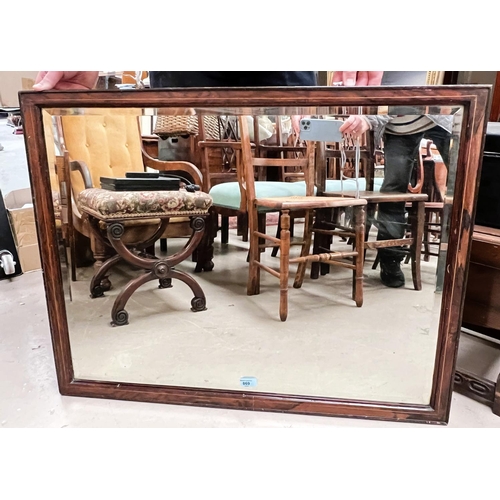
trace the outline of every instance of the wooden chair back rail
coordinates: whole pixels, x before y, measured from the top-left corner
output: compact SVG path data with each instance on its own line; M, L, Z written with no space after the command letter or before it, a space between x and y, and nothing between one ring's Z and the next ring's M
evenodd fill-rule
M263 158L254 158L253 163L256 167L262 166L267 167L280 166L284 166L300 167L307 168L308 164L308 159L285 159Z

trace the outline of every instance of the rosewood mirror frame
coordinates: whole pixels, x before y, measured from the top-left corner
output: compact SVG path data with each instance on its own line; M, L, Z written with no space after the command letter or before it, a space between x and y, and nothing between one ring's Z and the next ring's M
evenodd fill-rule
M59 390L62 395L224 408L297 413L328 416L368 418L382 420L446 424L449 417L453 387L453 383L475 209L490 92L490 86L452 86L408 87L311 87L224 89L153 89L125 91L77 91L19 92L32 192L37 225L47 305ZM453 202L450 220L449 239L430 405L416 405L318 397L172 386L161 386L77 379L74 375L51 191L42 117L42 110L54 108L94 108L243 107L378 106L395 106L399 105L426 106L463 106L463 117Z

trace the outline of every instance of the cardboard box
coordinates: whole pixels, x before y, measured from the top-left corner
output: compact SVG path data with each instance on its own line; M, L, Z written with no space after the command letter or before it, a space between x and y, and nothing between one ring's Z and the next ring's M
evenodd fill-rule
M34 81L38 73L37 71L0 71L0 104L4 107L19 107L18 91L31 88L29 84Z
M13 191L4 196L4 201L9 217L18 253L22 271L25 272L41 269L41 265L37 234L33 207L32 202L32 196L30 188L26 188Z

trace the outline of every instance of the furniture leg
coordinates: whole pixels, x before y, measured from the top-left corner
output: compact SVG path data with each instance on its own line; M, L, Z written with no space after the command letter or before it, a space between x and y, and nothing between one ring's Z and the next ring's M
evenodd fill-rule
M95 298L100 297L104 295L104 292L110 289L108 276L107 275L108 272L112 267L124 258L120 255L116 254L104 262L97 271L92 278L90 285L90 297Z
M260 293L260 266L256 263L260 262L259 238L256 233L258 228L257 215L253 209L249 216L249 239L250 239L248 260L249 262L249 273L247 285L247 295L255 295Z
M248 215L245 213L243 213L237 216L238 224L238 236L241 236L243 242L248 242Z
M414 240L410 248L412 265L412 277L415 290L422 290L421 279L421 260L422 244L425 216L425 202L413 202L412 205L412 223L411 221L412 235Z
M208 272L212 271L214 267L213 259L214 251L213 245L218 229L218 215L215 211L210 211L206 220L206 228L200 243L196 249L196 264L194 272L198 273L203 271Z
M267 220L266 213L258 213L258 217L257 222L258 220L257 228L258 226L258 231L264 234L266 233L267 227L266 228ZM261 245L265 244L265 240L263 238L259 238L259 245ZM263 248L261 248L260 252L264 252L266 250Z
M98 271L99 269L107 259L109 256L108 247L102 243L100 239L92 237L91 239L92 247L92 252L94 256L95 260L94 267L95 271Z
M289 267L290 235L290 218L288 210L283 210L281 217L281 226L282 228L280 236L280 299L279 312L281 321L286 321L288 313L288 289Z
M229 238L229 217L227 216L221 216L221 244L226 245L228 244Z
M312 211L307 211L305 215L304 224L304 228L303 243L300 257L302 257L309 255L311 247L312 239L312 235L313 215ZM298 266L293 286L295 288L299 288L302 286L305 275L307 265L307 261L301 261Z
M190 287L194 295L194 297L191 302L191 308L193 312L203 311L206 310L206 300L205 295L200 286L191 276L186 273L172 268L169 274L170 278L177 279L183 282Z
M338 224L340 215L338 209L331 209L324 212L328 218L327 220L334 224ZM321 239L322 247L324 248L320 248L320 253L326 249L330 249L333 242L333 237L328 235L323 235ZM330 265L324 262L319 263L320 272L321 276L323 276L330 273Z
M313 243L313 254L318 254L322 253L322 248L326 248L330 241L331 241L329 236L321 233L315 233ZM316 216L314 222L313 231L314 233L314 229L324 229L325 225L324 223L331 211L328 209L317 210ZM320 274L320 270L323 271L322 267L322 263L318 261L314 261L311 263L310 278L313 279L318 279ZM322 271L322 275L324 274Z
M353 261L355 268L353 271L353 295L352 297L358 307L361 307L363 303L363 273L364 257L365 227L364 223L365 217L365 211L363 207L359 206L353 208L353 223L355 234L354 250L358 253L353 257Z
M121 291L115 300L112 308L111 317L112 318L111 325L114 326L123 326L128 324L128 319L129 315L125 309L125 306L132 294L142 285L157 278L154 272L150 271L130 281Z
M183 249L170 256L163 259L159 259L153 256L147 256L137 255L127 248L121 239L125 231L123 225L119 222L112 222L107 225L108 238L119 257L131 264L148 271L150 271L131 281L124 287L115 300L111 314L113 327L128 324L128 314L125 309L126 303L134 292L142 285L154 279L159 279L159 288L170 288L172 278L179 279L188 285L194 293L194 297L191 303L193 311L205 310L205 297L201 288L194 279L185 273L174 269L175 266L191 255L202 239L205 227L204 217L192 217L191 224L193 233Z

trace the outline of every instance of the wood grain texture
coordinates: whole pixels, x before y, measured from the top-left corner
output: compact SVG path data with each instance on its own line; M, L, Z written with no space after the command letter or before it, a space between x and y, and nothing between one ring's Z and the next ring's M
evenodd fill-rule
M319 88L192 89L124 91L51 91L40 93L29 91L19 93L41 254L47 303L59 389L65 395L254 410L302 413L307 414L444 424L448 421L451 402L456 357L472 232L486 122L490 86L465 86L409 87L385 87ZM166 109L176 107L204 108L217 107L220 114L261 114L263 109L277 107L290 107L289 114L307 114L321 105L327 114L329 107L360 106L376 110L376 106L410 105L415 106L463 106L463 117L444 284L435 366L430 404L425 406L311 397L176 387L112 383L74 379L72 360L53 213L47 158L43 137L42 110L54 108L112 108L129 107Z

